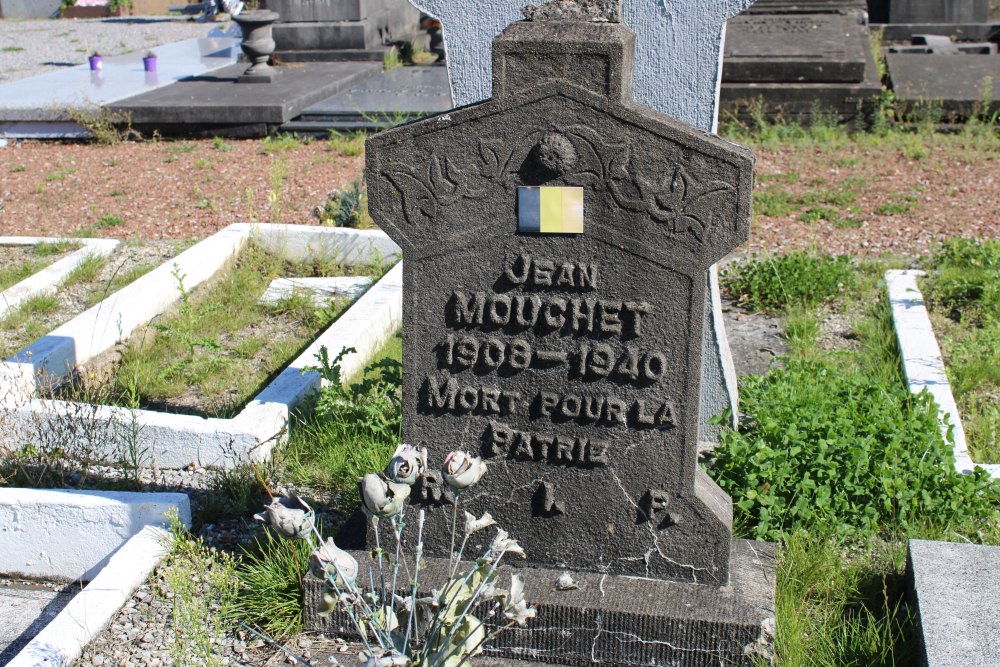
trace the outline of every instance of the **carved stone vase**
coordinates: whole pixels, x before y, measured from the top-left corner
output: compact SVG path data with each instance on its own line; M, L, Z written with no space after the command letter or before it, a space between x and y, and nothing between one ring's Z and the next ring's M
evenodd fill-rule
M280 72L271 66L268 62L275 49L275 43L272 33L272 25L281 18L277 12L265 10L242 12L232 18L240 27L243 35L241 46L243 51L250 60L252 64L237 81L241 83L271 83Z

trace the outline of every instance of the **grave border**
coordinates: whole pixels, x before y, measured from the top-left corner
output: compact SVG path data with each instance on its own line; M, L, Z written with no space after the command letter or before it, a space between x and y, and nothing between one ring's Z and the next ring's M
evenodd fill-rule
M926 389L939 407L938 417L943 438L948 442L948 431L952 430L955 467L960 474L972 474L977 466L987 471L993 479L1000 479L1000 464L976 464L971 458L956 401L950 387L942 356L922 294L917 285L917 278L927 275L923 270L888 270L885 275L893 322L902 360L904 374L911 392L916 394Z
M291 225L236 223L210 236L21 350L12 358L0 363L0 406L11 415L14 428L28 429L41 418L73 415L73 402L36 398L38 388L108 350L177 302L179 295L173 273L175 265L186 274L185 286L190 291L223 270L251 238L292 259L328 252L332 261L349 265L365 264L380 256L384 260L399 256L399 249L382 231ZM339 352L343 347L353 347L358 351L340 362L344 378L363 370L365 363L402 323L402 262L397 263L315 340L231 420L98 405L87 418L108 430L124 425L140 435L138 445L159 468L183 468L188 466L233 467L245 460L266 461L275 444L285 441L290 412L304 397L322 385L317 372L301 372L305 367L315 365L315 354L322 345Z
M0 292L0 319L4 318L21 306L25 301L41 295L54 294L71 273L75 269L89 256L108 257L121 242L115 239L22 236L0 236L0 246L35 246L45 243L54 243L69 242L82 246L67 256L52 263L28 277Z
M6 667L37 667L41 665L70 665L80 657L85 649L109 624L125 603L148 578L170 550L172 536L162 529L146 525L110 557L109 563L8 663Z

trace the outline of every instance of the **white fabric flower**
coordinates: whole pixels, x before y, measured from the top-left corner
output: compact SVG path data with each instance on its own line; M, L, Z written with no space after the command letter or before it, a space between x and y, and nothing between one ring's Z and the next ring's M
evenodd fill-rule
M527 557L523 549L516 540L510 538L506 530L500 528L492 543L490 548L494 553L499 554L504 552L524 558Z
M385 472L386 476L393 482L412 486L426 468L427 456L427 448L420 448L406 444L399 444Z
M326 580L332 580L339 588L354 586L359 570L359 565L356 559L348 552L338 547L331 536L313 551L310 557L310 570L315 577Z
M509 620L521 626L525 626L526 622L537 615L537 611L534 607L529 607L523 595L524 589L524 583L523 576L518 573L514 573L511 578L511 586L504 612L504 616Z
M291 539L304 539L312 532L314 513L310 506L293 493L286 496L274 497L269 505L265 507L264 512L253 515L255 519L268 525L282 536Z
M378 474L373 473L365 476L359 481L359 490L364 507L371 516L386 518L394 516L402 510L411 491L410 486L388 481Z
M454 490L461 491L475 484L482 478L486 471L486 465L480 457L474 457L463 451L453 451L446 457L443 468L443 476L446 483Z
M489 512L486 512L478 519L472 514L466 511L465 514L465 535L469 535L490 526L496 525L496 521L492 517Z

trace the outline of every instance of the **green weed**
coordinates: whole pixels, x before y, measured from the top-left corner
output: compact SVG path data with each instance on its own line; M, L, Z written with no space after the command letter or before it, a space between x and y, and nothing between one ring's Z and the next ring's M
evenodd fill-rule
M34 260L28 260L20 262L10 265L0 266L0 291L5 290L15 284L39 271L44 267L44 263Z
M105 214L100 217L97 223L93 227L97 229L105 229L123 226L126 224L124 219L116 215L110 214Z
M341 155L352 157L363 154L364 150L364 143L367 136L365 132L361 131L342 133L332 129L327 143L331 150Z
M70 240L62 240L60 241L44 242L38 243L33 246L33 254L37 257L51 257L75 250L80 249L80 244Z
M887 530L891 535L914 530L928 523L975 535L987 524L998 525L998 489L982 469L969 477L955 472L951 446L941 438L935 405L928 394L912 395L903 385L891 386L878 379L823 361L813 362L790 360L787 367L760 377L748 377L741 387L741 409L749 416L740 432L724 432L712 471L717 482L734 498L734 525L739 533L773 541L802 530L817 536L874 535Z
M27 171L27 166L22 164L20 165L16 165L10 169L10 173L21 173Z
M228 152L234 149L233 145L226 142L220 137L213 137L213 148L221 152Z
M328 199L320 216L320 221L324 224L339 227L347 227L367 229L373 227L374 223L368 212L368 202L366 186L363 179L353 183L333 197Z
M275 535L269 530L265 530L263 536L256 539L252 548L245 554L237 569L240 588L240 594L235 609L236 616L242 621L274 637L285 638L293 635L300 631L302 624L303 598L303 578L308 568L311 548L306 540L289 540Z
M171 528L172 548L163 571L160 595L171 608L171 626L173 631L168 650L172 663L180 665L222 666L223 659L217 649L218 643L232 626L232 620L239 592L235 561L232 556L218 552L206 546L201 539L191 536L174 516Z
M834 257L803 252L794 252L785 255L775 256L754 257L744 263L732 265L723 272L722 283L727 293L747 308L775 312L790 306L810 307L827 302L854 285L854 270L850 259L845 256Z
M349 499L342 511L352 510L357 497L350 493L360 475L386 465L401 437L401 339L397 336L392 338L366 369L362 377L354 379L341 377L339 367L340 355L332 361L325 355L320 361L323 376L331 383L314 397L315 410L299 417L296 426L290 432L289 441L279 454L287 478L294 483L329 489Z
M101 255L87 254L83 259L68 275L64 282L64 286L71 286L76 284L96 281L107 262L107 258Z
M265 137L262 141L262 152L267 155L279 154L297 149L304 145L311 143L312 138L307 136L304 137L294 133L280 133L272 136Z

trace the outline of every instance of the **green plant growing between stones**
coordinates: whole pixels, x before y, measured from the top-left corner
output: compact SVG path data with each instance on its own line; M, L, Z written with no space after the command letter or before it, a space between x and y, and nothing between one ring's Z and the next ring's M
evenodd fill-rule
M216 649L220 640L232 625L233 611L237 601L238 587L235 562L232 556L212 550L199 538L192 537L184 528L175 512L169 517L172 546L161 575L160 595L167 600L171 608L170 623L172 634L168 647L170 657L174 665L197 665L201 667L215 667L223 665L224 661Z
M360 497L377 543L367 564L367 579L354 556L338 547L332 538L324 540L315 525L313 509L296 495L275 498L256 518L287 539L307 541L311 552L308 569L325 584L322 614L336 612L345 615L365 646L361 656L367 667L386 667L397 665L443 666L460 664L481 653L485 644L515 625L523 626L537 614L524 597L524 582L520 574L512 574L509 590L498 588L500 563L506 554L524 557L523 549L500 528L485 552L463 571L461 557L470 535L497 524L487 512L480 519L465 511L461 543L456 551L461 494L485 475L487 466L478 458L456 450L446 457L441 475L454 496L451 557L448 564L449 578L440 591L421 590L421 571L424 565L423 548L424 510L419 511L412 569L404 563L405 508L410 489L427 467L427 451L402 444L383 472L366 474L359 483ZM395 542L383 548L381 523L387 523ZM489 629L479 617L497 619Z
M323 224L339 227L346 227L366 229L375 226L368 212L368 198L366 185L363 179L359 179L343 190L328 198L320 215L320 219Z
M177 309L181 325L177 328L160 324L153 325L156 330L167 336L179 338L187 352L187 360L189 364L194 361L197 348L214 349L219 349L219 345L216 339L206 336L200 337L196 334L198 325L200 321L214 314L212 309L198 310L192 301L190 292L183 283L187 276L175 263L171 273L175 281L175 288L179 296L179 303Z
M362 155L364 151L364 143L367 135L364 131L346 132L340 132L332 129L327 143L330 149L340 155L351 157Z

